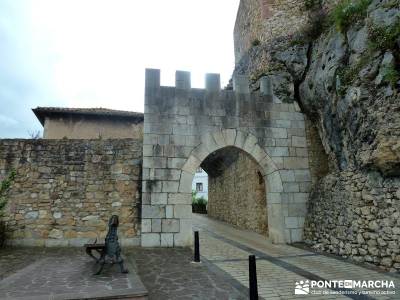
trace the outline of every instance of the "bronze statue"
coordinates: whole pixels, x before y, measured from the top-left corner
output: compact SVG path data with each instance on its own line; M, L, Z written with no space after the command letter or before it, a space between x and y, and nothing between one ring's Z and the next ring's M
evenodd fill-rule
M100 268L94 275L99 275L103 269L106 262L117 263L119 264L122 273L128 273L128 270L124 267L123 260L121 256L121 248L118 241L117 228L118 230L119 220L117 215L112 215L109 221L109 229L105 239L105 244L86 244L85 246L87 254L96 260L96 263L100 263ZM100 254L100 258L96 258L90 251L95 250Z

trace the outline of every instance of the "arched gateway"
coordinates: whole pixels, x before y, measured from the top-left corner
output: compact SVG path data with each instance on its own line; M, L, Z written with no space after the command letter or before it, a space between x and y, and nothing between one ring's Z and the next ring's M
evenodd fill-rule
M269 236L274 243L289 243L301 240L308 196L310 177L305 131L304 117L296 103L282 103L271 94L271 84L266 77L261 82L260 92L250 94L247 76L234 77L234 90L221 90L219 74L206 74L206 89L191 89L189 72L176 71L176 87L160 87L160 70L146 69L146 75L143 159L142 212L142 225L141 244L146 247L163 246L169 247L190 245L192 241L191 214L191 185L195 171L207 156L220 149L233 146L246 152L258 163L265 181Z

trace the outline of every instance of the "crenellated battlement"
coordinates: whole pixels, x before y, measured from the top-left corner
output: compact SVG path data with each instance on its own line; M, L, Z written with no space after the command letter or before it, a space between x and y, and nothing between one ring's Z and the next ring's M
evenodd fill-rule
M191 90L191 72L178 70L175 73L175 88L182 90ZM145 83L146 89L152 89L161 87L160 82L160 69L146 69L145 78ZM219 92L221 89L220 74L212 73L207 73L205 76L205 90L211 92Z
M245 75L233 75L233 91L238 94L250 94L250 81L249 76ZM145 83L146 91L153 89L157 89L161 87L160 80L160 69L146 69L145 74ZM204 91L215 93L221 91L221 85L220 74L216 73L205 73L205 87ZM191 90L191 72L178 70L175 73L175 88L181 90ZM267 76L263 76L260 81L260 94L264 96L273 96L273 92L271 79Z

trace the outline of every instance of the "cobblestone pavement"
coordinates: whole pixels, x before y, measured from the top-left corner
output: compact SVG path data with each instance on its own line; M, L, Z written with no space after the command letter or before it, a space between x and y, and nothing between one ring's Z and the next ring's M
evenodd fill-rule
M137 271L142 281L149 292L149 300L182 299L200 299L204 300L213 299L223 300L228 299L248 299L248 289L243 286L238 282L211 264L205 263L192 263L193 256L191 249L173 248L133 248L126 252L128 256L134 257L137 267Z
M0 299L14 299L18 297L25 299L53 299L69 299L86 294L91 296L120 295L126 294L135 282L126 275L119 273L117 266L106 269L101 276L93 276L94 266L94 261L84 254L83 249L21 248L8 248L0 250L0 277ZM150 300L181 299L216 299L220 300L229 299L247 299L248 289L212 264L203 263L197 264L192 263L193 254L190 249L175 248L175 249L124 248L124 253L129 263L128 268L137 272L147 288Z
M0 250L0 280L16 272L20 269L24 268L27 264L35 261L42 257L45 252L43 249L35 248L33 252L31 248L4 248Z
M257 258L258 293L265 299L297 299L302 297L316 299L400 299L400 276L396 274L385 273L351 263L347 261L319 254L287 245L274 245L258 234L236 229L224 223L216 221L201 215L194 215L194 228L200 231L200 245L202 259L216 266L228 274L242 285L248 288L248 255L254 254ZM393 295L376 295L338 294L343 292L358 293L361 289L315 289L330 295L311 295L303 296L294 294L295 283L300 281L304 282L308 280L386 280L393 281L396 289L381 289L397 293Z
M128 261L127 265L131 272L128 274L121 274L116 265L113 266L107 265L101 275L93 276L96 266L93 260L87 256L82 248L78 249L68 248L63 249L25 248L10 248L0 250L0 274L3 278L0 282L0 299L13 299L17 298L26 299L65 299L104 296L126 295L133 295L140 296L146 293L145 289L134 271L132 265Z

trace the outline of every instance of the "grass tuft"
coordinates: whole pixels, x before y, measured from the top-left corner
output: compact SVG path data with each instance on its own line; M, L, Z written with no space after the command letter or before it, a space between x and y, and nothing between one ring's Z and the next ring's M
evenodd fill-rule
M342 33L346 32L348 28L352 25L365 18L367 14L367 7L371 4L372 0L341 0L333 10L331 14L331 17L337 28Z

